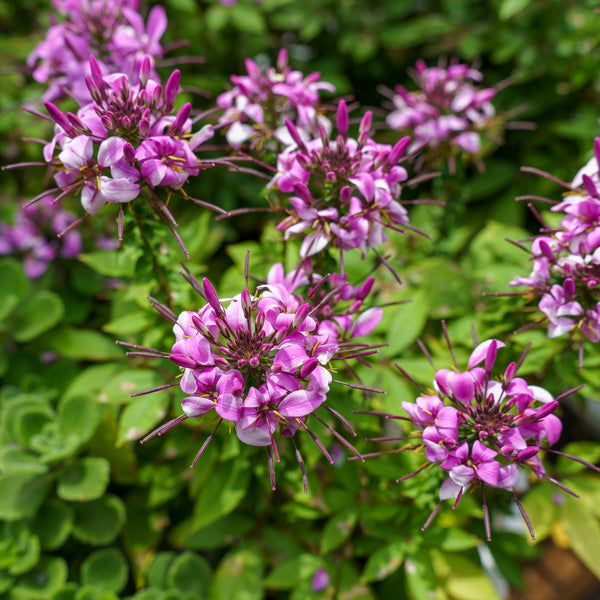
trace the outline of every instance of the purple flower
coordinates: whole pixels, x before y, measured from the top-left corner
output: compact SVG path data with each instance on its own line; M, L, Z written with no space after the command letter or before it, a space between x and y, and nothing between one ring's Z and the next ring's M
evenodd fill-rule
M186 397L182 402L183 414L152 433L146 439L160 433L189 418L213 413L218 420L217 427L223 420L232 423L240 441L252 446L267 446L271 457L279 462L277 439L282 436L292 438L297 430L307 430L331 462L331 457L308 427L307 420L320 406L325 405L332 378L330 365L332 360L363 356L372 352L367 345L339 344L326 328L322 333L314 309L298 295L274 279L287 280L278 267L270 283L259 287L253 295L246 289L233 298L222 302L207 278L200 284L187 273L194 287L207 301L200 311L184 311L177 317L156 301L153 306L174 322L175 342L168 357L182 370L180 386ZM143 355L164 356L150 349L141 349ZM274 487L274 472L271 460L271 479ZM204 450L205 443L194 461L194 465Z
M414 431L413 435L420 437L422 441L414 447L424 449L428 466L437 465L448 474L439 492L440 503L425 524L424 529L439 510L443 500L455 499L454 508L469 488L482 488L486 534L490 537L489 519L484 491L485 486L511 491L529 527L529 522L514 494L513 489L517 481L519 469L528 469L539 478L547 478L564 489L562 485L547 476L540 459L542 449L556 443L562 430L561 420L553 414L559 404L546 389L530 385L517 375L517 363L510 363L501 377L494 376L497 353L504 345L500 340L490 339L478 345L470 355L467 370L461 372L455 363L455 369L441 369L435 373L433 385L437 393L418 397L415 402L403 402L402 406ZM420 472L423 468L397 480L401 481ZM524 355L518 363L522 364Z
M338 107L336 122L341 129L336 139L331 139L322 126L319 131L319 137L304 140L292 122L285 122L295 143L279 155L277 173L267 186L289 195L290 207L286 209L288 216L276 226L287 238L302 234L300 256L304 258L320 253L330 244L343 250L358 248L365 254L367 248L376 246L386 240L385 228L403 231L402 227L408 224L407 212L399 201L401 189L400 183L407 179L407 171L398 164L403 158L410 139L404 138L394 146L379 144L370 138L371 113L367 112L361 121L358 140L348 137L348 112L345 102L341 101Z
M35 204L25 206L17 210L13 226L0 222L0 255L13 254L22 256L26 276L32 279L38 278L45 273L50 263L58 257L69 259L76 257L82 250L81 236L77 231L69 230L69 226L75 221L75 216L59 207L53 198L47 196ZM58 234L63 234L59 239Z
M139 74L140 66L144 60L149 61L145 76L158 81L159 77L154 70L154 59L162 57L163 51L160 40L167 26L165 9L157 5L150 10L146 26L137 10L138 0L53 0L52 4L59 17L51 17L53 24L49 29L44 40L37 45L28 57L27 64L34 69L33 76L36 81L50 84L42 99L52 101L67 96L73 97L79 104L87 104L91 99L84 77L90 75L89 56L98 57L98 67L103 74L119 72L133 78Z
M476 84L484 78L480 72L464 64L452 64L448 68L436 67L429 67L421 60L416 63L415 81L419 89L411 93L402 85L395 86L395 93L391 97L394 109L387 117L386 122L389 127L412 136L415 148L426 147L419 162L436 162L439 158L449 156L458 151L471 155L477 154L481 146L481 134L492 130L496 121L495 110L491 102L497 92L494 88L479 89Z
M225 112L219 117L218 127L227 127L226 138L228 143L233 149L238 149L245 143L249 141L252 148L257 149L269 144L274 139L276 148L292 142L284 123L286 119L291 120L306 135L316 127L318 122L326 122L320 114L318 105L321 91L335 92L333 84L320 81L320 73L314 73L304 76L301 72L292 70L288 65L287 51L283 48L278 55L276 67L270 67L263 73L257 64L249 58L245 63L247 75L234 75L230 78L235 87L217 97L217 106Z

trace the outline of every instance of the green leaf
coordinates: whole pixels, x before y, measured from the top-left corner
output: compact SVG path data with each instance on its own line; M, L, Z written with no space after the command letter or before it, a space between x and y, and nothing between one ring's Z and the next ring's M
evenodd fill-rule
M29 282L24 274L22 265L13 259L3 257L0 261L0 281L3 283L0 287L0 321L2 321L13 312L26 296L29 288Z
M562 495L555 486L547 482L540 482L527 492L526 496L521 501L523 507L530 520L537 542L545 539L550 533L558 514L558 508L553 499L554 495L558 493Z
M420 551L415 551L405 558L404 565L408 595L411 600L420 600L431 597L435 597L435 591L437 587L437 583L430 556Z
M131 394L138 393L165 383L164 378L159 372L146 369L139 369L133 370L129 368L123 371L120 371L103 386L100 393L99 399L103 402L114 404L122 404L131 402ZM164 393L144 397L165 397Z
M63 397L63 401L67 398L74 395L96 395L116 373L120 371L120 365L109 363L90 366L82 371L70 384Z
M559 518L573 550L579 559L600 579L600 563L598 559L600 555L600 526L597 518L583 507L581 500L567 496L559 509Z
M97 403L88 396L81 394L76 394L63 397L59 405L58 413L60 428L62 432L65 436L72 436L76 438L79 445L85 444L92 436L100 420L100 412Z
M301 554L287 559L276 565L263 582L264 587L281 590L287 590L295 588L301 581L311 578L318 569L324 566L323 558L310 554Z
M257 35L261 35L265 33L265 21L258 7L246 4L240 4L235 7L231 14L232 21L240 31Z
M208 600L221 600L228 598L239 600L261 600L263 596L262 580L263 562L260 547L254 543L245 543L226 555L219 565L211 583L208 595Z
M77 591L75 595L74 600L119 600L118 596L114 592L107 590L103 590L95 586L81 586Z
M346 541L352 532L357 519L358 513L354 510L345 511L331 518L325 526L321 540L320 549L321 553L326 555Z
M92 553L84 560L81 566L81 578L82 584L87 585L94 586L100 589L119 593L125 586L127 582L129 573L129 568L125 558L120 550L116 548L103 548Z
M149 328L156 320L155 315L145 311L137 310L121 316L109 322L102 327L103 331L116 336L126 336L138 333Z
M6 521L2 523L0 543L0 571L5 570L9 575L14 576L23 574L30 570L38 563L40 556L40 541L38 537L30 532L28 527L24 521Z
M40 461L39 457L18 447L12 446L0 447L0 471L7 473L21 473L42 474L48 471L48 467L44 463Z
M504 21L508 20L515 16L519 13L523 11L531 4L531 0L502 0L499 10L499 18Z
M450 528L429 528L423 535L423 542L431 547L450 552L462 551L476 547L482 542L478 537L463 530Z
M93 501L74 504L75 518L73 535L82 542L97 546L110 544L119 534L125 519L125 506L119 498L113 495L106 495L102 498Z
M64 468L59 475L57 491L58 496L63 500L76 501L87 501L96 499L102 496L108 484L110 475L110 463L105 458L99 457L85 457Z
M136 249L109 251L102 251L90 252L79 255L78 259L100 274L109 277L119 278L124 277L133 277L135 274L135 267L137 260L142 253L142 248L134 248Z
M136 398L124 409L119 422L118 444L139 439L155 427L161 421L166 417L170 398L167 393L157 394L144 395Z
M61 547L71 533L73 527L74 515L72 508L66 504L57 499L51 498L44 504L42 509L36 515L32 523L32 531L39 536L42 546L46 550L55 550Z
M364 582L380 581L386 578L400 567L404 559L406 544L403 540L391 543L377 550L369 556L361 578Z
M28 342L38 337L58 324L62 318L64 313L64 308L61 299L53 292L46 290L41 290L25 303L19 311L15 320L14 325L15 329L13 334L16 341L21 342Z
M173 530L170 539L175 547L184 547L196 550L205 550L218 548L224 546L231 546L236 540L240 540L251 531L255 523L254 519L239 512L234 512L200 529L191 531L191 519L183 521Z
M78 583L70 582L65 584L53 592L54 593L50 596L50 600L74 600L76 592L79 587Z
M205 486L201 489L195 504L192 523L195 530L205 526L232 512L245 496L250 480L251 469L248 460L239 458L218 465L211 477L210 484Z
M392 356L396 356L399 354L417 339L421 333L426 322L429 308L426 293L422 291L414 293L410 302L393 307L388 308L385 312L385 319L383 325L387 324L387 340L389 347L385 350Z
M17 583L17 588L26 592L28 597L37 600L46 600L52 593L60 588L65 583L67 576L67 565L64 559L57 557L43 557L35 568L19 579Z
M487 575L480 566L461 554L453 553L445 553L442 558L447 562L449 569L449 573L446 588L451 595L462 600L480 600L484 598L491 600L501 600L492 583Z
M46 424L53 422L56 415L50 406L46 404L39 404L35 405L25 405L20 409L13 411L13 430L16 440L25 446L29 446L33 437L39 434Z
M51 476L40 476L35 474L17 473L5 473L0 475L0 489L3 491L0 495L0 519L12 520L24 518L32 516L37 510L44 500L46 494L51 484L52 480Z
M167 588L167 574L170 566L173 562L177 555L174 551L164 551L156 554L152 562L148 571L147 578L149 585L158 588Z
M208 589L212 575L212 571L210 565L206 559L190 550L177 556L170 564L167 571L166 578L168 587L176 589L180 592L186 592L195 598L202 598Z
M40 340L40 343L48 346L65 357L76 360L84 360L99 361L117 359L123 358L123 350L116 345L114 340L94 330L78 329L65 327L56 331Z

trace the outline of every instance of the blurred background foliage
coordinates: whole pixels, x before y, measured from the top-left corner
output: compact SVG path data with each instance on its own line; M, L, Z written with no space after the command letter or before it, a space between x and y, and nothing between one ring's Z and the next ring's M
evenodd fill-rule
M419 530L437 501L441 473L430 472L396 485L395 480L420 466L412 454L396 453L359 463L348 461L327 430L320 434L339 459L330 468L310 440L299 440L309 469L309 495L302 494L301 471L283 448L276 494L270 491L265 451L241 446L233 436L217 436L193 471L188 466L214 423L188 423L140 447L138 440L178 410L178 391L130 397L173 379L174 365L127 359L115 338L169 350L171 326L150 308L147 294L157 295L150 257L139 250L133 231L120 251L101 251L89 244L79 261L56 261L42 278L31 283L14 257L0 260L0 373L4 382L0 398L0 597L4 600L218 599L403 598L496 598L523 586L521 560L535 557L540 548L527 543L522 526L503 493L489 494L496 529L489 547L498 569L486 572L480 551L484 538L479 501L467 496L455 512L445 508L425 534ZM418 382L429 386L433 372L415 342L424 339L438 367L448 363L439 321L446 318L459 363L468 357L473 323L480 337L505 336L524 324L522 300L481 296L506 290L513 276L529 272L528 255L503 240L528 238L540 225L516 196L528 194L560 199L560 190L549 180L520 172L520 165L535 166L568 181L591 155L600 115L600 16L595 2L555 0L380 0L368 3L357 0L242 0L231 8L214 1L164 0L170 24L164 38L176 47L165 59L181 65L183 86L197 111L209 110L233 74L243 73L245 57L270 65L281 47L288 47L292 67L307 73L317 70L345 96L383 116L381 86L411 85L409 71L417 59L471 61L483 72L485 86L511 82L495 98L496 109L536 128L506 130L504 144L487 152L485 172L470 166L406 192L406 197L444 199L446 207L416 206L410 220L433 239L393 236L384 249L402 280L400 288L387 270L378 267L380 303L411 302L388 307L375 336L389 346L372 363L375 369L356 368L364 383L388 390L388 395L366 399L359 391L336 390L330 404L351 419L360 435L352 441L362 453L375 450L364 438L380 435L382 421L373 415L350 415L353 409L371 408L399 414L402 400L414 399L416 391L397 375L392 362L399 362ZM40 160L40 146L23 140L51 136L49 125L20 109L37 104L43 87L33 82L24 61L49 24L44 0L0 1L0 163ZM269 264L281 259L262 213L222 220L181 202L173 207L192 258L187 266L198 276L208 275L224 296L240 292L246 249L251 249L251 274L264 279ZM578 372L576 352L561 340L550 344L543 330L516 334L510 346L516 358L529 341L534 345L522 372L557 395L584 380L588 387L564 404L563 448L592 462L598 460L600 427L594 407L600 384L597 349L586 344L586 369ZM558 461L553 469L583 500L557 499L551 485L535 486L523 499L538 537L570 546L598 577L600 483L584 469ZM205 171L186 190L192 195L228 208L264 205L263 182L219 167ZM198 298L178 274L181 252L150 222L147 231L166 276L176 312L197 306ZM17 206L49 184L43 167L0 172L0 211L7 222ZM86 240L114 230L115 213L83 223L81 230ZM354 256L345 263L352 280L362 279L376 265L371 255L365 262ZM322 591L313 591L313 575L324 568L331 579ZM79 213L77 199L64 206ZM185 58L203 56L202 64Z

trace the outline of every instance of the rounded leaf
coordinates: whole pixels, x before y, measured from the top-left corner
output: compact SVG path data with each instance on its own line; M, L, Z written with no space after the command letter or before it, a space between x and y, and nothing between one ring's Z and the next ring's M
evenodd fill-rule
M83 562L81 568L81 580L84 585L92 585L104 590L112 591L116 593L120 592L126 585L129 573L129 568L126 560L121 551L116 548L104 548L90 554Z
M85 457L68 466L61 471L58 482L57 493L60 498L64 500L74 501L85 501L97 499L103 495L109 481L110 471L110 463L105 458L99 457Z
M0 495L0 519L11 520L26 518L32 516L37 510L44 500L46 494L51 484L52 480L49 476L40 476L35 474L23 473L5 473L0 476L0 489L2 492Z
M16 589L23 590L29 598L44 600L61 587L65 583L67 576L67 565L64 559L57 557L43 557L35 568L19 579Z
M48 502L45 503L32 522L32 529L39 537L43 548L47 550L55 550L61 547L68 537L71 532L73 527L74 515L72 508L68 505L55 498L51 498Z
M100 416L98 406L94 400L88 396L83 394L77 394L63 398L59 406L58 413L61 432L66 436L74 436L80 445L85 444L92 436L99 422Z
M19 310L15 323L14 337L17 342L27 342L33 340L52 328L59 323L64 314L64 306L59 296L48 290L41 290L34 296Z
M109 544L117 537L123 525L125 518L125 508L123 502L117 497L113 495L107 495L97 500L75 505L75 518L73 534L79 541L97 546Z
M188 592L197 598L202 598L205 594L208 588L212 575L211 567L205 558L191 551L188 551L181 554L174 559L169 568L167 574L167 581L168 587L177 589L183 592Z

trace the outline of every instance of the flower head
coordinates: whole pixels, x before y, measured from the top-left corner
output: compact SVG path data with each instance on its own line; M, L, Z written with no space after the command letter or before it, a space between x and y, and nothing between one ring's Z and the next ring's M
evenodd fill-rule
M277 439L282 436L292 438L298 430L307 430L331 463L331 457L309 428L307 422L311 415L323 422L314 412L325 403L332 382L331 361L372 353L365 345L351 346L337 343L327 330L322 332L314 308L297 294L291 294L287 286L273 281L261 286L252 295L246 287L238 296L222 301L207 278L200 284L187 273L193 285L207 302L199 311L184 311L177 318L165 307L155 302L155 307L174 322L175 341L169 354L164 355L148 349L142 349L144 355L166 356L182 370L180 388L187 395L182 401L183 414L146 437L159 434L188 418L212 413L219 423L226 420L233 424L238 438L247 445L269 447L270 456L279 461ZM204 450L205 444L194 460L194 465ZM271 468L272 485L274 486L274 472Z
M277 225L287 238L301 233L303 239L299 255L305 258L321 252L330 244L343 250L358 248L365 254L367 248L377 246L386 239L385 228L403 231L402 227L408 224L407 212L399 201L401 189L400 183L407 179L407 172L400 164L410 140L406 137L393 146L377 143L370 137L371 113L367 112L361 121L358 138L354 139L348 136L348 111L345 102L340 101L337 112L338 136L332 140L322 126L316 138L305 140L291 121L285 122L295 143L279 155L277 173L267 186L289 195L290 207L286 208L288 216Z
M470 356L466 370L461 371L457 365L452 369L440 369L435 374L433 382L434 393L418 397L415 402L403 401L402 406L409 417L390 417L406 419L421 442L414 447L424 449L426 464L417 471L397 481L401 481L416 474L426 467L436 465L448 474L439 491L440 503L426 523L424 529L438 511L443 500L455 499L455 508L464 492L475 487L482 488L486 531L489 540L490 530L484 487L501 488L511 492L531 532L531 526L513 491L520 469L529 470L538 478L546 478L570 493L566 488L548 476L541 461L543 450L556 443L562 430L561 421L554 413L559 404L547 390L527 383L524 379L517 376L517 371L525 356L517 363L511 363L499 374L496 368L497 352L506 345L499 340L489 339L478 345Z

